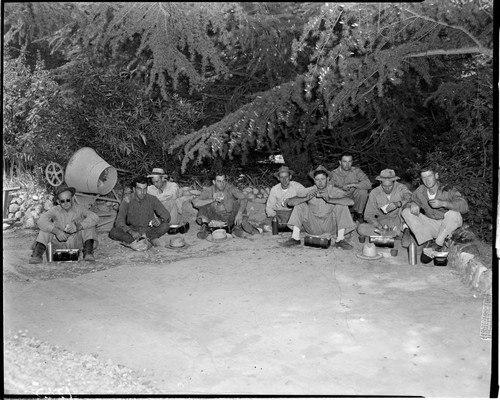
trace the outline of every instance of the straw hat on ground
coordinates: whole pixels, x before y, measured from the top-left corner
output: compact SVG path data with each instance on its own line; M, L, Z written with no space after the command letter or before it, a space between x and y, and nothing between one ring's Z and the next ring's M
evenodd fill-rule
M359 258L367 260L376 260L382 258L382 254L378 253L377 252L375 245L372 243L365 243L362 250L362 253L358 253L355 255Z
M190 246L188 244L187 245L183 236L178 236L180 237L175 237L171 238L169 242L165 247L170 249L177 250L184 249Z
M232 235L227 233L225 229L217 229L212 232L212 234L207 237L207 240L211 242L224 242L228 240L232 239Z

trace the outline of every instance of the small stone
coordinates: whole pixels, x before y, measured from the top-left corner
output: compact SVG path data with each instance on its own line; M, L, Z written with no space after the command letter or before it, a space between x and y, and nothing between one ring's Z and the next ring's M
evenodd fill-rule
M35 218L30 217L26 219L23 225L24 225L24 227L28 229L32 229L36 227L36 225L34 219Z
M33 195L32 198L33 200L38 201L39 200L39 196L37 195Z
M9 207L9 213L16 213L20 208L20 206L16 203L12 203Z
M46 200L44 203L44 210L49 210L54 206L52 200Z
M14 216L15 219L20 219L22 217L22 213L21 211L17 211Z

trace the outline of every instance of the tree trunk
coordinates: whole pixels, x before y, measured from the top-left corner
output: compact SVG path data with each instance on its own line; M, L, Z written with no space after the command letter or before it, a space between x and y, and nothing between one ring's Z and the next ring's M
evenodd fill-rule
M300 141L289 139L284 139L279 142L281 153L284 159L285 165L292 169L295 173L293 180L297 181L305 185L310 186L312 182L308 176L308 172L313 168L310 149L305 147Z

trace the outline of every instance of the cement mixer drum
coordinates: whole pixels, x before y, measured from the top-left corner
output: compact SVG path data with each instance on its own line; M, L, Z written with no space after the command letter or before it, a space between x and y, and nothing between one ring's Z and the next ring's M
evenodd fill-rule
M78 150L70 159L66 167L65 176L65 181L67 185L74 187L78 192L89 193L96 193L104 195L110 192L116 184L118 176L117 170L100 157L94 150L88 147L85 147Z

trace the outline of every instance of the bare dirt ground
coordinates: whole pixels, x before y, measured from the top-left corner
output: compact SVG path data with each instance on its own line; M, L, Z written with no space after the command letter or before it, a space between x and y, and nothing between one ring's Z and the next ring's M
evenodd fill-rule
M265 234L215 243L196 238L196 226L184 236L189 247L174 251L163 246L143 252L135 252L112 241L102 232L95 263L73 262L32 265L27 263L36 231L4 231L4 372L6 393L29 394L43 393L118 394L211 394L418 395L434 397L489 397L491 375L491 342L479 339L482 301L463 285L456 271L448 267L409 266L402 248L397 257L391 257L388 249L379 249L384 258L374 261L361 260L354 255L362 250L355 234L350 240L355 247L352 251L299 247L288 250L277 245L288 236ZM162 237L163 245L168 244L171 236Z

